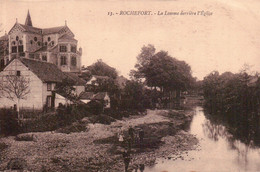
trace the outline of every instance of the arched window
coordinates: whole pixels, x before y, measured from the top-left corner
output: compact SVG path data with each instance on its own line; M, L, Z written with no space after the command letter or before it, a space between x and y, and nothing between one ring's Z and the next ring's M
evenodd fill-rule
M37 41L37 37L34 37L34 41L36 42Z
M19 39L18 35L17 37L16 35L16 41L20 40Z
M48 41L51 41L51 39L52 38L48 37Z
M14 41L12 41L12 45L16 45L16 42Z
M30 40L30 44L33 44L33 42L34 41Z
M23 43L23 41L21 40L19 40L19 45L22 45Z

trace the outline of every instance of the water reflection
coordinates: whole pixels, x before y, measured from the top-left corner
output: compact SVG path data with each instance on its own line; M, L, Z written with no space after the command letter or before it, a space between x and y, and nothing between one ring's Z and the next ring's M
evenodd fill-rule
M194 110L195 115L194 116L190 126L190 133L196 135L200 142L200 150L189 151L188 155L183 159L185 160L178 159L174 161L170 160L160 159L157 160L158 164L151 168L146 167L145 172L160 172L164 170L169 172L174 171L260 171L260 154L258 134L258 128L255 124L250 124L243 121L235 121L235 123L229 123L230 119L226 119L222 116L211 116L204 112L203 108L197 106ZM239 126L242 124L247 126Z

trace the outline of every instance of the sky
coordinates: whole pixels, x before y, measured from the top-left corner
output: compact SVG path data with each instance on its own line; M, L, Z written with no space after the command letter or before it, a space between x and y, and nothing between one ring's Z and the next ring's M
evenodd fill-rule
M110 0L106 1L78 0L38 0L34 1L30 0L0 0L0 23L2 23L0 35L3 35L5 30L8 32L12 27L17 19L19 23L24 24L28 9L31 15L33 26L41 28L47 28L65 25L65 20L78 41L78 47L82 47L83 51L82 60L82 65L88 66L100 59L109 65L117 69L120 75L128 76L130 70L133 69L136 62L136 58L144 45L153 44L157 51L164 50L177 59L186 61L191 67L193 76L201 79L212 71L216 70L222 73L226 71L237 72L241 69L244 64L248 64L252 66L252 70L260 71L260 1L256 0L171 0L115 1ZM158 15L158 11L163 13L168 12L190 12L198 14L198 11L208 11L209 16L199 15L166 15ZM117 15L121 11L152 11L150 15ZM113 12L115 15L109 17L108 12Z

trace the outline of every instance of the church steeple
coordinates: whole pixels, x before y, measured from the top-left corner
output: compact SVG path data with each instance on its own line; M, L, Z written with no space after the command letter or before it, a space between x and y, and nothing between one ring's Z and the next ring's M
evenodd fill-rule
M32 26L32 22L29 11L28 9L27 17L26 18L25 25L30 26Z

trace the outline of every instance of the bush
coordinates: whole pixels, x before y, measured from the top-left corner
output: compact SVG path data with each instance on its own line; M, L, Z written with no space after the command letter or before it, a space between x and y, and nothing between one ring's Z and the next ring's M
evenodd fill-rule
M32 134L20 134L21 135L17 135L15 138L16 141L34 141L34 135Z
M83 122L73 122L75 123L70 124L72 125L66 126L57 130L55 130L59 133L64 133L68 134L73 132L77 132L86 131L86 124Z
M4 136L11 135L15 135L19 133L20 132L20 128L17 117L17 113L11 109L1 109L0 112L0 135L6 135Z
M99 123L108 125L115 121L115 119L107 115L97 115L92 117L91 116L90 121L93 123Z

